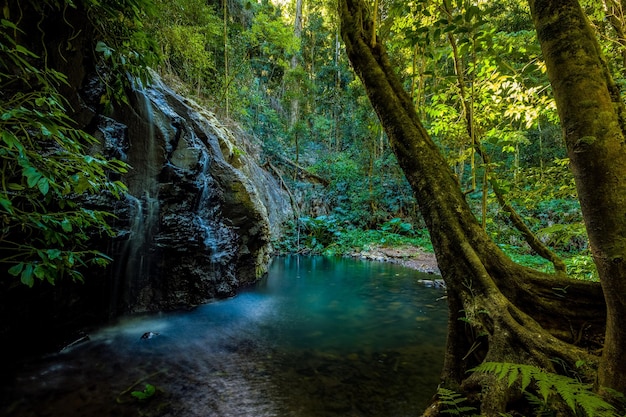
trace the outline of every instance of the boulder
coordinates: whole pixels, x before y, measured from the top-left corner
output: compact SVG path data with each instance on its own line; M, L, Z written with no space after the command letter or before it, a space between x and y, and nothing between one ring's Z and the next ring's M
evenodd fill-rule
M126 205L118 215L118 237L114 246L114 296L119 312L167 310L203 303L215 298L233 296L238 288L253 283L266 273L272 251L271 240L279 236L282 224L292 214L288 197L271 175L259 167L254 146L236 138L214 115L193 101L180 96L168 87L156 75L152 86L135 90L131 106L116 112L112 119L102 117L96 126L103 144L113 156L123 155L133 168L123 179L130 189Z

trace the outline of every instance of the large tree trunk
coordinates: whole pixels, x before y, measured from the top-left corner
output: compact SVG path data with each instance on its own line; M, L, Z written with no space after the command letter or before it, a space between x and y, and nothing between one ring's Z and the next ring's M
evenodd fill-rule
M604 302L599 284L569 280L565 277L546 274L514 264L491 240L474 217L447 163L419 120L410 98L403 88L391 65L381 42L371 43L372 23L362 0L339 0L339 9L342 25L342 34L350 61L365 86L368 95L389 137L391 146L412 188L428 227L442 275L447 284L450 312L447 349L442 377L447 384L460 386L464 391L479 390L486 377L476 374L469 376L466 371L483 360L533 364L558 372L552 359L557 358L570 365L581 359L593 365L599 359L588 352L590 337L604 331ZM480 410L486 415L495 415L505 411L510 401L503 382L491 382L491 387L483 392Z
M599 374L599 385L626 393L626 330L622 322L626 316L626 155L625 118L626 110L618 89L613 81L593 31L577 0L530 0L531 11L543 53L562 125L571 165L574 175L592 251L605 295L607 307L606 335Z

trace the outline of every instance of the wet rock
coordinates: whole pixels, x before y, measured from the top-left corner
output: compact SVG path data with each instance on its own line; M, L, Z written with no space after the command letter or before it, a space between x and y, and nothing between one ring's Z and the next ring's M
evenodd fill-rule
M429 287L441 289L445 289L446 287L445 281L442 279L434 279L430 280L418 280L417 282L427 287Z
M99 140L90 149L91 153L126 161L131 167L128 173L110 177L127 185L130 194L119 199L106 192L79 198L85 208L113 212L110 223L115 234L112 238L95 230L91 242L92 247L115 259L108 269L92 268L84 269L85 285L77 285L69 280L59 280L55 286L39 285L34 288L0 289L0 336L20 340L14 350L21 351L23 345L56 351L75 339L77 331L126 313L184 309L218 298L233 296L239 288L253 283L267 271L272 239L278 239L282 223L291 215L289 199L274 179L258 166L256 148L225 129L213 115L196 104L177 95L156 78L153 87L137 89L130 99L130 105L103 116L100 101L104 87L95 72L92 77L81 81L82 89L72 89L73 94L83 95L71 100L89 108L79 113L85 115L82 128ZM30 334L44 334L34 339Z
M133 197L129 200L130 208L123 211L127 216L118 223L123 226L120 235L128 238L118 240L113 255L117 263L117 288L125 288L118 296L121 303L120 311L138 311L169 310L202 303L217 297L232 296L238 288L254 282L266 272L272 250L271 239L278 237L281 225L291 213L288 199L273 178L257 165L254 147L238 139L210 113L194 102L177 95L156 77L152 86L137 90L132 101L133 110L122 109L113 116L115 120L102 118L98 128L105 146L117 149L133 168L123 179ZM116 135L122 135L125 139L116 139Z
M259 167L257 147L226 129L215 116L198 105L174 93L155 76L154 86L131 93L129 106L118 107L112 112L104 108L106 69L95 67L90 45L97 29L92 27L82 8L68 8L44 21L38 18L24 23L35 30L23 35L38 51L44 47L49 53L50 66L69 77L59 86L68 103L68 113L79 127L99 140L89 152L125 161L133 167L124 176L110 174L112 180L122 180L129 188L129 197L118 199L106 192L82 199L85 208L112 211L111 226L116 233L113 238L94 230L91 249L101 250L115 260L108 270L84 268L84 285L77 285L69 280L58 280L54 287L37 283L33 289L0 285L0 339L20 340L11 347L13 352L26 354L24 347L34 350L57 350L75 338L76 330L109 320L117 315L130 312L185 308L219 297L232 296L239 288L255 281L267 270L272 238L278 238L282 224L291 213L289 198L271 176ZM43 32L54 34L43 39L38 35ZM73 48L67 49L66 41L71 38Z

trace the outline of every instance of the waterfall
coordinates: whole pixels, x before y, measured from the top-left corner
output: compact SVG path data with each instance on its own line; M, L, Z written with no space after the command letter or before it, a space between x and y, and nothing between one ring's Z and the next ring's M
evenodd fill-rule
M198 201L195 215L197 223L204 234L203 242L207 249L209 250L211 258L211 263L214 264L216 260L216 255L218 251L218 243L215 234L215 229L211 224L207 215L210 210L208 202L210 196L212 179L209 174L210 158L208 154L205 151L200 162L201 166L201 172L198 178L198 185L201 191Z
M200 190L200 194L195 212L196 222L204 234L203 243L209 254L212 267L210 271L215 272L215 265L225 265L231 260L234 255L232 247L229 248L229 243L236 239L233 232L218 220L222 217L219 211L219 206L210 204L214 200L213 195L215 188L214 181L209 172L211 159L206 150L201 144L195 144L201 148L202 156L200 162L201 168L197 182Z
M117 154L126 156L131 169L122 177L128 188L128 197L117 213L121 227L114 250L115 266L110 284L112 291L111 310L113 314L174 309L200 304L219 297L232 296L238 288L256 281L266 269L269 261L270 229L267 211L257 191L266 185L257 185L266 178L256 165L250 156L240 153L234 158L232 137L211 114L193 103L177 95L157 80L148 88L137 86L129 106L119 110L115 117L115 132L124 138L116 143L122 148ZM268 182L267 188L279 189L277 184ZM279 197L275 201L287 201Z
M124 249L126 261L125 274L128 285L132 285L133 281L143 282L149 279L153 265L151 247L156 228L158 227L159 203L158 199L150 196L148 191L140 198L129 195L127 197L130 207L130 232Z
M160 207L158 196L159 188L157 177L162 165L160 159L154 123L154 113L150 99L144 89L138 86L134 92L135 104L128 127L128 135L130 148L127 161L132 167L127 177L128 191L126 198L128 209L128 230L119 250L112 304L115 309L121 307L127 310L132 310L132 305L140 295L143 288L147 288L155 269L154 252L154 238L158 230ZM122 301L122 306L116 305Z
M97 194L78 197L86 209L110 212L116 216L108 217L114 236L92 229L83 231L89 234L90 248L109 255L113 260L107 269L84 266L85 285L75 285L69 280L60 280L58 286L38 285L33 289L16 288L0 294L3 318L0 322L0 339L15 342L12 351L53 346L65 340L69 333L127 313L174 310L196 306L216 299L234 295L238 289L254 282L268 269L272 237L277 237L280 224L291 216L288 196L271 176L259 167L257 148L227 131L215 116L200 105L177 94L161 82L156 74L150 87L135 86L127 104L116 103L111 112L99 113L104 85L96 73L86 74L83 87L76 86L77 98L75 112L77 123L97 140L89 146L89 151L98 157L121 160L129 164L130 170L122 175L112 174L110 180L123 182L128 188L127 197L119 199L105 190Z

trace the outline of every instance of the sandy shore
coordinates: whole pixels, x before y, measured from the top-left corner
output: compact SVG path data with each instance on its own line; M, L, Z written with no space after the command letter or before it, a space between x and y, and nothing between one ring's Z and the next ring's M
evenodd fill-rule
M394 263L423 272L433 274L439 275L440 273L434 253L425 252L422 248L411 246L404 246L391 248L380 246L374 246L366 250L352 253L351 256L356 258L377 261Z

